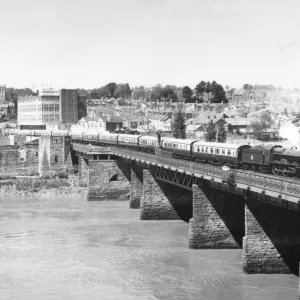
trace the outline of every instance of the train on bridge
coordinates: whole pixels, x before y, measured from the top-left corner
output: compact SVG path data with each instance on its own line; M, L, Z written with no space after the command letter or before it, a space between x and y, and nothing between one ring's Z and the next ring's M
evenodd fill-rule
M251 146L247 144L242 145L236 144L217 143L200 141L188 139L161 138L159 134L157 137L153 136L123 134L105 133L95 133L87 131L81 133L77 133L65 130L55 130L51 131L41 130L22 130L23 135L31 135L40 136L44 135L63 136L70 136L73 141L76 142L117 146L153 153L159 149L175 158L180 158L215 165L226 165L230 167L256 171L266 173L272 173L278 175L296 177L300 178L300 151L295 147L288 149L276 144L262 145Z
M250 170L266 173L272 173L278 175L296 177L300 177L300 151L295 148L287 149L279 145L256 145L256 146L222 143L208 142L186 139L163 138L153 136L118 134L100 134L88 132L80 133L74 133L70 132L71 137L74 142L111 145L134 149L139 151L154 152L159 149L175 158L181 158L214 165L226 165L235 168Z

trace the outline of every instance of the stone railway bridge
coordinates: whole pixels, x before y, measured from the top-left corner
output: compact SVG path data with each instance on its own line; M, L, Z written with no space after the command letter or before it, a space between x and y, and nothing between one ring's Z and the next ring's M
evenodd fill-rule
M71 166L78 163L79 182L88 188L88 200L121 200L130 197L130 208L140 208L140 220L170 220L181 219L189 223L189 248L194 249L223 249L242 248L243 270L247 273L291 273L299 275L300 246L300 206L299 202L300 188L299 180L247 171L235 170L231 175L229 184L225 177L229 175L219 167L182 160L121 148L77 143L73 143L68 136L55 137L51 136L43 136L40 141L39 168L41 174L58 168L56 161L53 156L59 157L60 167Z

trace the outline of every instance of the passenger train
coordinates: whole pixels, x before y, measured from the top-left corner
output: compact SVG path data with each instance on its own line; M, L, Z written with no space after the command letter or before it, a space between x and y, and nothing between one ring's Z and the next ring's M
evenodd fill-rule
M204 142L191 139L179 139L139 135L104 133L99 134L90 132L76 133L70 131L56 130L51 131L43 130L21 130L26 135L54 135L52 136L64 135L71 136L71 139L75 142L111 145L148 152L154 153L157 148L172 155L175 158L181 158L198 162L216 165L227 165L231 167L286 176L294 176L300 178L300 151L295 147L288 149L278 145L260 145L256 146L220 143Z
M279 145L259 145L255 146L234 144L218 143L207 142L188 139L163 138L150 136L122 134L95 134L88 132L78 134L74 133L70 133L71 137L74 142L78 141L88 143L102 143L108 145L115 145L140 151L145 151L154 153L156 147L165 152L169 153L175 158L181 158L198 162L216 165L225 165L236 168L286 176L294 176L300 178L300 151L295 147L291 149L284 148Z

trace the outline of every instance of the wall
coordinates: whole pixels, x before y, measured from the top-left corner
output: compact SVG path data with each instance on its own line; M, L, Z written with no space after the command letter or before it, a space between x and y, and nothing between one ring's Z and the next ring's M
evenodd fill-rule
M0 146L0 169L2 175L8 174L15 175L24 175L26 172L33 171L37 172L38 168L38 163L39 159L38 157L39 145L37 140L21 145ZM25 160L21 161L21 157L25 157Z
M95 201L125 200L129 198L130 190L130 182L128 181L124 171L118 165L118 164L122 166L122 163L111 160L89 160L88 165L88 200L91 201L97 200Z

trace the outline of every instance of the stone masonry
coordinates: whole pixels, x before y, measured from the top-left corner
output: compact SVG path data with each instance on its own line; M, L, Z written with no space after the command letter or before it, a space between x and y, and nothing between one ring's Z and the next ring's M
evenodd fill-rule
M79 157L78 162L78 172L79 178L78 180L79 186L87 186L88 180L89 166L88 168L89 161L86 159L82 157Z
M40 175L44 175L47 173L52 173L59 172L65 170L65 165L70 146L70 141L69 137L59 136L39 136L39 171Z
M115 161L111 160L89 160L88 173L88 200L90 201L99 200L97 201L108 200L106 201L115 200L126 200L127 196L129 196L130 188L130 184L122 171L118 166Z
M0 146L0 162L1 174L6 175L10 174L15 176L18 175L25 175L31 172L37 172L39 163L39 143L38 139L32 141L24 143L17 145L10 145Z
M142 195L143 187L143 169L134 162L132 160L131 165L131 180L130 199L130 208L140 208L140 204Z
M300 222L299 213L265 203L252 198L245 198L245 225L246 233L243 242L243 270L247 273L291 273L298 274L299 270L298 265L300 257Z
M152 173L149 170L145 169L143 171L143 194L141 200L141 205L140 220L176 220L180 218L174 208L171 204L168 198L168 193L167 189L164 189L161 184L157 181Z
M244 206L244 201L240 199L233 199L234 195L228 195L207 186L200 187L196 185L193 185L193 217L189 223L189 248L194 249L220 249L241 248L241 243L244 232L244 220L243 216Z

